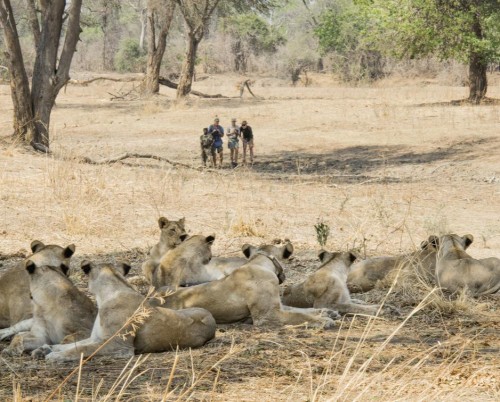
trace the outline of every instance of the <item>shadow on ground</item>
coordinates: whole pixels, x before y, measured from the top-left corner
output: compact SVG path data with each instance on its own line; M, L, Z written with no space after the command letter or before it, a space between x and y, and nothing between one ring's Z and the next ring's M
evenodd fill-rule
M415 152L411 148L399 145L389 146L359 146L349 147L326 153L284 152L259 156L253 166L254 171L260 173L283 175L336 175L341 181L356 182L371 178L370 173L385 167L393 167L405 165L431 165L437 162L444 162L458 160L469 160L477 157L476 152L481 145L486 145L491 151L491 143L495 141L494 137L462 141L436 148L429 152ZM400 182L404 179L386 178L390 181Z

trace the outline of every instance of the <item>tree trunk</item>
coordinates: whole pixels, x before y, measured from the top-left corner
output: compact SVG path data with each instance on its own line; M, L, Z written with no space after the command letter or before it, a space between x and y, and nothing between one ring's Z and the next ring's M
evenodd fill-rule
M62 28L62 22L65 6L65 0L57 0L53 2L53 7L49 7L45 12L41 37L34 68L32 82L32 103L36 129L33 142L49 146L49 135L50 113L54 104L56 95L54 85L56 81L58 48L59 42L59 38Z
M487 91L487 69L488 65L484 58L479 54L475 52L472 52L469 59L469 101L475 104L479 104L485 96ZM477 16L476 16L472 29L477 39L479 40L483 39L483 34L480 22Z
M79 37L80 31L80 15L82 0L72 0L70 5L67 9L65 0L54 0L49 3L45 3L40 40L36 55L31 92L23 61L22 54L14 18L9 0L0 0L0 21L4 29L11 72L11 90L14 107L14 125L15 135L22 141L29 142L37 149L48 149L49 143L49 128L51 111L58 93L69 79L69 70ZM64 45L59 53L65 10L68 16L65 30Z
M9 64L11 95L13 103L14 113L14 119L13 126L15 139L22 142L28 141L29 142L33 139L34 127L34 119L31 104L29 82L24 66L24 62L22 52L18 38L17 30L11 5L9 0L0 0L0 21L4 31L4 35L6 51L5 54Z
M177 90L177 99L183 98L189 94L191 90L192 83L194 75L194 70L196 58L197 50L199 44L201 40L201 38L198 39L193 33L189 33L187 39L187 48L186 52L185 59L182 66L181 73Z
M145 49L145 45L144 47L146 31L147 23L147 11L146 9L142 9L141 11L140 9L140 17L141 29L139 41L139 47L143 52Z
M487 65L481 57L474 53L471 57L469 65L469 101L472 103L478 104L482 101L486 94L487 90Z
M143 95L152 95L159 92L159 80L162 60L164 55L168 33L169 32L175 9L175 2L169 0L163 9L158 10L152 5L148 3L148 19L147 23L148 27L148 55L146 71L146 76L143 83ZM156 39L156 27L159 22L160 26L160 31ZM163 15L159 17L158 12L161 12Z
M35 49L38 48L40 41L41 34L39 21L38 19L36 7L35 0L28 0L26 1L27 5L28 19L29 20L34 39L35 47Z

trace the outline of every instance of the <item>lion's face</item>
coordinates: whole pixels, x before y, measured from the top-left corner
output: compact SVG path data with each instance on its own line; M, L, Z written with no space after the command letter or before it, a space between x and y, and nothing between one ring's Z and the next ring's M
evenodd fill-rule
M161 217L158 222L161 230L161 239L166 243L169 248L173 248L177 246L187 239L188 236L185 229L185 217L177 221L169 221L166 217Z

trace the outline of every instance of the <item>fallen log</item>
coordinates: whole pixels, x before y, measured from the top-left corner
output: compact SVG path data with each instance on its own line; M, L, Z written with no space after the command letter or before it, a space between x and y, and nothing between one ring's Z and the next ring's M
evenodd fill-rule
M202 93L202 92L192 90L191 89L190 94L200 97L205 98L221 98L225 99L238 98L236 97L231 97L225 96L221 94L211 95ZM177 89L179 85L175 83L164 77L160 77L159 79L159 83L172 89Z
M164 162L171 164L173 166L178 166L191 169L198 170L198 169L192 166L178 162L174 162L166 158L156 155L151 154L147 154L131 153L127 152L115 157L98 160L94 160L86 156L81 158L81 162L90 164L97 165L111 164L117 162L122 161L129 158L137 158L142 159L146 158Z

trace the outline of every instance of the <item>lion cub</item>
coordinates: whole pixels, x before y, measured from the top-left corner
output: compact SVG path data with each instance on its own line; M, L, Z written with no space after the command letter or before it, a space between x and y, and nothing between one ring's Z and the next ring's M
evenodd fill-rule
M18 354L31 351L45 344L56 344L64 341L75 341L89 337L97 311L93 303L87 296L77 289L67 276L56 268L48 266L37 266L33 261L27 260L25 264L29 277L33 311L33 323L29 332L21 332L14 337L10 345L4 352L11 354Z
M26 331L31 328L32 320L31 321L32 311L30 295L29 275L25 268L25 264L31 261L38 266L48 265L56 268L66 273L70 265L70 260L75 251L75 245L71 243L68 247L63 247L56 245L47 245L35 239L31 244L32 255L28 257L25 261L6 271L0 278L0 328L6 328L0 331L0 340L8 338L21 331Z
M492 257L481 260L474 259L465 251L473 241L473 236L469 234L461 237L455 234L449 234L440 237L430 236L429 241L438 249L436 267L436 275L439 286L444 288L451 292L456 292L465 288L469 290L473 296L478 296L495 293L500 290L500 259Z
M285 305L305 308L309 307L320 308L329 308L345 314L376 314L379 306L371 305L354 304L351 299L349 291L347 287L347 279L350 266L356 260L356 256L350 252L337 252L331 253L323 250L319 255L322 264L315 273L312 274L301 283L289 286L284 291L282 299Z
M153 274L160 263L163 256L170 250L182 243L188 236L185 230L185 217L177 221L170 221L164 217L159 217L158 224L161 231L160 240L150 251L149 255L149 259L144 262L142 266L142 271L148 282L152 283Z
M165 297L165 307L177 309L195 307L202 307L211 312L217 323L232 323L246 320L250 318L256 326L270 325L297 325L307 323L313 326L329 328L334 326L334 322L330 317L337 317L337 313L322 309L304 309L282 306L279 293L279 285L285 278L281 264L278 260L286 260L293 254L293 246L290 242L281 247L273 246L263 246L258 248L250 245L243 246L244 254L249 260L243 265L224 278L214 281L186 288L180 288L173 293ZM209 249L210 244L205 242L205 249Z
M176 311L160 307L152 307L143 296L133 289L124 277L131 268L126 262L116 267L109 264L94 264L85 260L82 264L82 269L89 279L89 291L96 296L98 308L98 314L95 320L90 337L72 344L44 346L34 351L33 355L39 358L45 356L46 360L61 361L78 360L82 352L86 357L92 354L107 341L106 345L98 351L98 355L130 356L134 354L161 352L174 350L178 347L185 348L201 346L214 337L216 328L215 320L209 312L201 308L188 309Z

